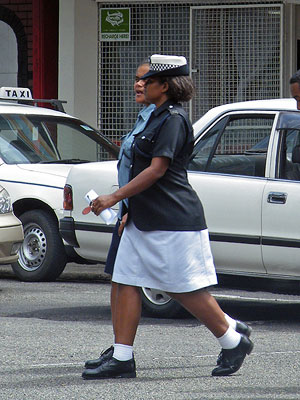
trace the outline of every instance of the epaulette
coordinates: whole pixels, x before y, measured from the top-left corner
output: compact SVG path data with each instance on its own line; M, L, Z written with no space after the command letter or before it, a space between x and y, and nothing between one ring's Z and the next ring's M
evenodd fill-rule
M178 109L175 104L175 106L171 104L168 108L169 113L169 117L171 115L180 115L182 118L184 122L190 131L192 128L192 126L190 122L187 118L186 112L180 108Z
M168 110L171 115L177 115L181 113L173 106L173 105L169 105Z

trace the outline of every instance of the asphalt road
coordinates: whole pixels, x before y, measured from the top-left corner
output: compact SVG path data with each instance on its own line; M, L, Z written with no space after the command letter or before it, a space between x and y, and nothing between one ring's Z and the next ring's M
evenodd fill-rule
M218 343L205 327L189 316L175 320L143 318L139 327L134 350L137 366L137 378L128 380L82 381L81 376L84 361L95 356L112 343L112 331L110 319L109 296L110 287L108 279L99 266L83 266L69 265L58 281L50 283L25 283L16 281L9 266L0 267L0 305L1 337L0 399L26 400L101 399L175 400L246 399L258 400L271 399L300 399L300 324L298 287L287 287L280 291L276 286L265 291L265 283L260 286L238 280L234 283L230 280L231 287L214 288L213 292L226 312L249 323L253 329L252 338L255 344L254 350L237 373L229 377L216 378L211 376L219 349ZM250 287L250 291L240 290L237 285Z

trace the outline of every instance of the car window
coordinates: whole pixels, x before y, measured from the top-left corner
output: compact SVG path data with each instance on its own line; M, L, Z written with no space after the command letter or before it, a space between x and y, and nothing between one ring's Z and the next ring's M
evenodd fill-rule
M300 113L296 111L294 112L281 112L279 116L276 129L279 131L279 137L277 149L276 165L275 178L300 181Z
M288 128L281 131L280 135L276 167L276 178L290 180L300 180L300 129L292 129Z
M101 134L83 122L72 118L62 118L44 115L23 115L1 114L0 119L0 156L6 164L24 163L53 162L72 161L76 160L81 161L102 161L116 158L116 153L114 154L113 144Z
M270 114L268 115L255 115L224 117L216 124L200 139L196 145L189 164L189 170L194 171L203 171L217 173L238 175L255 176L261 177L265 176L265 167L268 144L274 121L274 115Z

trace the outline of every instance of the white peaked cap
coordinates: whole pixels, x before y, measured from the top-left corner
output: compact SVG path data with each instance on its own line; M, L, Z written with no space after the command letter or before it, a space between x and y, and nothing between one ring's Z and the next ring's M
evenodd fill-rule
M158 76L156 77L162 76L166 77L167 76L184 76L189 75L189 69L186 58L184 56L166 55L155 54L150 57L149 66L149 72L140 78L145 79L151 76Z
M177 67L188 64L187 63L187 61L185 57L183 56L176 56L155 54L151 56L150 59L151 64L157 64L172 65L173 67Z

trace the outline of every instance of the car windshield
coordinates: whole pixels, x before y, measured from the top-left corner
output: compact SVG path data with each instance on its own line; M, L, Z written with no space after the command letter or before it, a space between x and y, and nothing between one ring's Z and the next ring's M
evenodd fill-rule
M10 164L26 163L77 162L102 161L116 158L118 151L117 146L110 142L105 136L98 132L88 125L79 120L66 117L57 117L42 115L2 114L0 117L0 156L5 163Z

